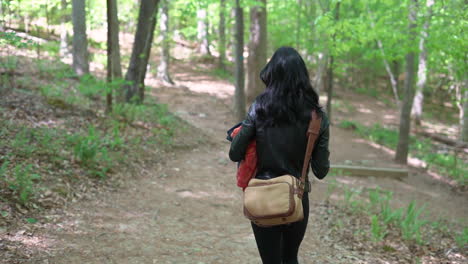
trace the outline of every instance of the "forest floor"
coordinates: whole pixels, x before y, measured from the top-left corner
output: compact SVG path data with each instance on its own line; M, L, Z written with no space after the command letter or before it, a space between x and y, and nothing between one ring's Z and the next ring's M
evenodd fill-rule
M228 160L229 143L225 140L226 130L236 123L232 109L233 87L229 82L215 76L209 64L177 59L172 67L173 77L177 85L167 86L150 78L146 83L153 87L149 92L160 103L167 104L170 111L189 124L188 128L178 133L171 147L161 152L157 161L136 167L137 176L123 181L116 187L99 189L94 195L67 206L64 210L47 212L52 220L39 224L27 231L19 226L5 234L0 233L0 251L8 249L8 241L19 241L23 247L8 252L8 258L0 259L0 263L188 263L234 263L244 264L260 262L250 224L242 215L241 204L242 191L235 184L236 165ZM426 204L424 216L427 220L466 226L468 217L467 193L455 189L442 177L436 177L420 168L409 166L409 177L401 179L345 176L335 171L323 181L314 180L311 196L311 208L308 230L299 254L302 263L468 263L467 249L457 249L443 231L432 234L431 242L424 246L402 241L396 234L381 242L369 242L369 216L354 212L344 200L346 190L358 190L363 194L376 187L393 192L392 207L405 207L414 199L419 206ZM332 164L361 164L383 167L402 167L394 163L391 151L374 143L360 138L351 131L332 125L330 147ZM398 123L398 114L393 108L348 91L338 91L339 97L351 104L354 113L347 107L334 112L335 124L340 120L354 120L369 124L387 122ZM27 258L14 258L27 250ZM142 150L141 155L152 155L153 152Z

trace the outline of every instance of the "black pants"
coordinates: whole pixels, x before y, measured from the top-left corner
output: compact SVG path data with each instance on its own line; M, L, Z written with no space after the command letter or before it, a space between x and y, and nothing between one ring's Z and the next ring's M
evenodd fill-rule
M308 193L304 193L303 200L302 199L304 214L304 220L287 225L282 225L268 228L260 227L252 223L252 226L258 248L263 264L298 264L298 251L306 230L309 214L309 204Z

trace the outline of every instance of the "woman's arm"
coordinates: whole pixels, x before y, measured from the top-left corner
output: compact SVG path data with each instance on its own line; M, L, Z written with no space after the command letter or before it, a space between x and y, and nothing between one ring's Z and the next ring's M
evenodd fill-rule
M327 174L330 168L329 155L330 154L328 146L329 146L329 124L328 119L324 117L322 121L323 122L323 127L318 139L318 141L315 146L312 156L311 163L312 170L315 176L319 179L323 179Z
M246 118L242 123L242 127L239 133L233 139L231 143L230 151L229 152L229 156L232 161L238 162L244 159L245 155L248 145L255 135L255 109L253 104L249 110L249 112Z

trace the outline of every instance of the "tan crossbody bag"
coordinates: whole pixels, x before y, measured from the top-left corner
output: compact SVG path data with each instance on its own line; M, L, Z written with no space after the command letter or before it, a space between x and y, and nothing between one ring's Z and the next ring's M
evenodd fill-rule
M268 227L301 221L304 217L302 202L302 198L304 191L308 166L315 143L318 137L321 124L321 117L318 117L315 111L312 111L312 118L309 124L307 132L308 140L301 177L299 179L291 175L285 175L266 180L252 178L244 192L244 197L243 201L244 209L244 215L258 226Z

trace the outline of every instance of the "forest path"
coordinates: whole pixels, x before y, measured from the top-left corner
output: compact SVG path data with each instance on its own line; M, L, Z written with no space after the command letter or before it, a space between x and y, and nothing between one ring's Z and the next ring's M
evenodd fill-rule
M140 176L134 180L126 182L122 189L115 192L103 192L98 199L80 202L70 208L61 222L50 225L44 234L52 245L48 253L29 263L171 263L184 264L211 263L244 264L260 262L249 222L241 214L241 190L235 186L235 164L229 161L227 155L229 145L225 139L225 131L235 123L230 107L232 87L228 83L210 75L194 71L191 64L177 66L173 79L190 88L172 87L161 87L152 91L161 103L167 103L171 111L195 127L184 144L177 146L163 158L165 162L156 164L150 168L142 168ZM311 211L308 230L300 251L300 263L388 263L368 251L360 251L359 245L348 246L349 241L339 239L331 235L330 220L332 216L326 202L327 181L314 183L311 199ZM407 205L412 198L432 204L430 211L436 214L467 218L466 197L451 192L448 187L433 180L417 178L423 176L413 173L410 178L399 181L389 179L359 178L335 176L338 181L352 187L372 187L378 185L385 189L394 191L395 202ZM331 149L333 163L342 163L348 160L358 161L375 160L376 165L394 166L391 155L360 140L351 132L332 126Z

